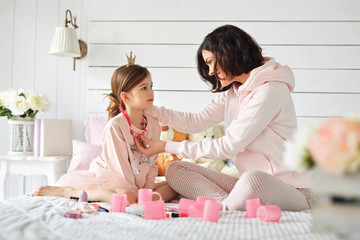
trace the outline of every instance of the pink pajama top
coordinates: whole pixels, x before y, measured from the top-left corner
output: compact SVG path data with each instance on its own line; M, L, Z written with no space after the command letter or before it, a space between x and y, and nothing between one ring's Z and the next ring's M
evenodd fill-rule
M121 113L108 121L103 131L103 151L101 155L93 160L88 171L76 171L70 172L60 178L57 185L64 186L70 186L79 189L87 189L94 188L111 189L122 188L130 190L137 196L137 190L140 188L149 188L154 190L156 187L155 178L158 174L158 169L155 163L157 159L157 154L149 157L136 151L136 147L133 136L130 132L130 127L124 115ZM146 130L145 137L152 139L159 139L161 131L159 122L150 116L147 115L148 124ZM135 133L142 133L144 131L132 126Z
M271 58L266 58L263 65L252 70L250 75L244 85L233 85L229 90L222 92L206 105L197 113L184 113L166 109L162 107L156 107L146 112L157 119L163 124L171 126L180 131L188 133L197 133L221 122L225 124L225 135L218 139L195 142L184 141L180 142L167 141L165 151L171 153L178 154L185 158L198 159L203 157L213 159L229 159L237 168L240 174L249 170L261 170L277 177L286 183L298 188L309 188L311 183L311 177L309 173L302 174L290 171L283 162L284 143L291 138L297 127L296 115L290 92L294 89L295 83L293 74L289 66L282 66Z

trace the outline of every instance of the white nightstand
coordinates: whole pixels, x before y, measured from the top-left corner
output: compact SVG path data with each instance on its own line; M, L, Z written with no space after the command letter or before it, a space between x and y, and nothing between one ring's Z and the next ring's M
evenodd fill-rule
M24 156L8 155L6 156L0 156L0 200L3 200L5 196L5 182L6 178L9 174L38 175L46 175L49 185L53 184L57 181L60 176L64 174L67 170L72 156L48 156L44 157Z

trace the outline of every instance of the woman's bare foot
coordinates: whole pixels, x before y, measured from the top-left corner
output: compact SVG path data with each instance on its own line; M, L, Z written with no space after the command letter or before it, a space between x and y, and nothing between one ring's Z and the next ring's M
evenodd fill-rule
M41 187L40 187L35 191L33 195L36 196L52 196L63 197L67 197L66 194L67 188L55 186L43 186Z

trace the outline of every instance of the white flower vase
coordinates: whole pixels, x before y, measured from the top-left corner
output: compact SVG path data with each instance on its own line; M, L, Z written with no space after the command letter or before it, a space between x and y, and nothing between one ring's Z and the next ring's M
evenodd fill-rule
M10 155L33 155L34 132L34 118L31 118L27 117L25 118L11 118L8 122L10 126L10 151L7 153Z

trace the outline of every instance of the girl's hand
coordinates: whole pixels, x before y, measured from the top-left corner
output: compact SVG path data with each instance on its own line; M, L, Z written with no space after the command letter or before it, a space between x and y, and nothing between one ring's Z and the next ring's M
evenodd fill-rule
M134 138L136 146L137 151L144 154L148 156L151 156L155 154L161 153L165 151L165 148L166 142L159 140L151 140L143 136L142 135L140 140L137 138L136 137Z

